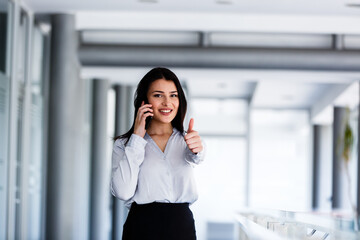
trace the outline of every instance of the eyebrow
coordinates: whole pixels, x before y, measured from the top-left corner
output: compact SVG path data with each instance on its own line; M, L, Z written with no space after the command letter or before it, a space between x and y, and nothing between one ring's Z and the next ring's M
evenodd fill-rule
M157 91L153 91L152 93L158 92L161 93L165 93L163 91L155 90ZM177 93L177 91L170 91L170 93Z

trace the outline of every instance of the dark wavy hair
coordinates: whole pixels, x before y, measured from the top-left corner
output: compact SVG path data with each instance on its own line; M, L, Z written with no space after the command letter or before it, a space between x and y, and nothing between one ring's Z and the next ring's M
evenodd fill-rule
M135 107L133 124L129 131L122 135L115 137L114 140L119 139L126 139L126 145L134 131L135 121L137 114L138 110L141 106L142 102L148 103L147 94L151 83L157 80L162 79L174 82L177 89L179 101L179 106L177 114L171 123L173 127L182 133L184 132L183 122L186 114L187 108L187 103L183 89L177 76L170 70L166 68L161 67L157 67L150 70L141 80L137 86L137 89L135 93L134 100L134 107Z

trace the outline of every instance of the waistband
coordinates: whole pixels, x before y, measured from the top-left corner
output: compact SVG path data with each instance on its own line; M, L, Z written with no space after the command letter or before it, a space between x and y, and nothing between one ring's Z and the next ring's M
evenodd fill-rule
M155 202L144 204L138 204L135 202L134 201L131 205L131 209L143 209L160 208L174 208L172 209L181 208L187 208L189 207L189 203L169 203L159 202Z

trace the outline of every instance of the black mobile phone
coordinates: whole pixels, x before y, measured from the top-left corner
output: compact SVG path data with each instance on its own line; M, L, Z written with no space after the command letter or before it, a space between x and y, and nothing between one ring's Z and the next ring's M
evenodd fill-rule
M152 118L153 117L149 116L146 118L145 129L148 129L149 126Z
M145 129L149 129L148 128L152 119L152 116L149 116L146 118ZM146 100L145 104L148 104Z

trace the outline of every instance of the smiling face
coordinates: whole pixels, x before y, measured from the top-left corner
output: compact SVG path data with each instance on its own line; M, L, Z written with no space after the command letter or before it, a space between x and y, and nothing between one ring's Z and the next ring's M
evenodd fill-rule
M159 79L151 83L147 94L147 98L149 102L152 106L154 116L152 121L157 121L161 123L171 123L175 117L178 111L179 106L179 102L178 93L176 86L173 81L169 80Z

